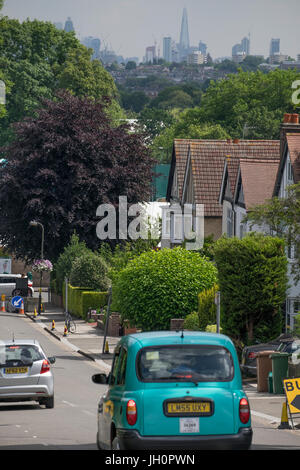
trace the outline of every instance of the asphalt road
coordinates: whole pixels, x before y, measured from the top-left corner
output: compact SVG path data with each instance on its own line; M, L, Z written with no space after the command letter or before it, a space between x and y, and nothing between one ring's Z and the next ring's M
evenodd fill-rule
M55 409L48 409L34 402L20 403L16 404L0 403L0 450L96 450L96 434L97 430L96 415L99 398L107 387L94 384L91 380L91 376L99 371L99 366L94 362L75 352L64 343L56 339L47 333L34 322L25 317L20 318L19 314L1 313L0 320L0 339L21 338L30 338L35 337L41 344L47 355L56 357L56 362L52 367L55 383ZM252 450L283 450L300 449L300 430L278 430L278 421L274 421L274 415L280 417L271 409L278 410L283 397L257 394L249 388L248 395L252 412L253 438Z
M62 343L49 335L43 333L41 329L31 321L25 318L20 319L18 315L2 313L0 321L0 339L10 339L14 333L15 338L30 338L35 337L40 343L48 356L56 356L56 362L52 367L55 384L55 409L47 409L35 402L26 402L16 404L0 403L0 450L26 449L31 450L45 449L66 450L91 450L96 449L96 413L99 396L104 391L104 386L94 384L91 380L91 376L99 371L94 363L73 352Z

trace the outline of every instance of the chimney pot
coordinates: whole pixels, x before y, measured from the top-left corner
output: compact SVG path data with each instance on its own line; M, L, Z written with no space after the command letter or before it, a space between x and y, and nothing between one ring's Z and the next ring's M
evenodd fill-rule
M238 144L239 143L239 139L237 138L236 137L233 141L234 144Z
M286 123L290 123L292 118L292 114L288 113L286 113L284 114L284 118L283 122Z
M295 124L299 124L299 114L295 114L297 113L293 114L292 113L291 122Z

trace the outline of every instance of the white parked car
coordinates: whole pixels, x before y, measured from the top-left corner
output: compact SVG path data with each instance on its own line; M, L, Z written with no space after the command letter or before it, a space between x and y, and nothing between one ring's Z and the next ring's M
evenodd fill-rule
M4 294L7 296L14 296L22 294L18 288L17 290L16 281L17 279L21 279L22 278L21 274L0 274L0 296ZM31 280L25 277L25 279L27 279L28 283L28 291L27 295L28 297L32 297L34 292L33 285L32 281Z

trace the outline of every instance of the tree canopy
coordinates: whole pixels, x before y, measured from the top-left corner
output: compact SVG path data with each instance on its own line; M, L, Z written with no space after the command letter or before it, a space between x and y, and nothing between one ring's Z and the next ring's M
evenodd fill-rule
M45 226L45 255L54 261L63 250L75 230L81 240L85 241L88 248L96 249L100 242L96 235L96 225L99 220L96 216L97 207L103 203L110 203L118 208L119 196L127 196L128 203L147 201L151 192L151 183L153 163L145 146L141 135L130 133L127 125L113 126L111 118L106 114L106 106L89 98L78 98L65 91L57 93L55 101L45 100L43 108L38 111L36 117L29 117L14 125L15 139L5 150L7 162L0 170L0 238L10 251L21 257L26 256L30 259L38 257L40 249L40 239L34 227L29 227L29 221L35 219Z
M260 233L252 233L241 239L222 237L215 243L213 248L215 261L218 272L218 282L221 294L221 325L224 333L235 339L240 346L246 343L252 343L255 337L263 341L267 341L280 334L282 327L282 320L281 307L285 299L288 284L287 271L287 261L284 250L284 242L280 238L267 236Z
M66 32L58 29L49 22L27 20L21 23L17 20L4 17L0 17L0 69L3 75L1 78L10 85L7 90L6 114L0 121L0 144L5 144L14 137L9 124L19 121L25 116L33 116L35 111L40 105L42 99L54 99L56 91L60 89L66 89L78 96L88 96L98 100L105 96L110 97L110 113L117 119L125 116L117 102L118 93L112 78L98 60L91 60L92 51L81 45L73 32Z
M170 159L173 142L174 138L215 139L237 138L258 139L279 139L280 126L284 113L293 111L295 106L292 102L292 83L300 77L300 73L295 70L276 70L266 74L260 71L252 72L244 71L240 69L238 73L230 74L224 79L216 81L211 81L209 86L201 93L201 103L175 112L174 108L170 111L174 118L172 124L162 130L153 141L153 153L160 159ZM169 90L165 90L160 96L173 97ZM167 154L162 155L159 151L160 147L168 149ZM163 105L169 109L172 99ZM200 101L200 95L195 95Z

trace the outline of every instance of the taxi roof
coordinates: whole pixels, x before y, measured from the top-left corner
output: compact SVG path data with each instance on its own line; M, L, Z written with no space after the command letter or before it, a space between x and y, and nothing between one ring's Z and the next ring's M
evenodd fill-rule
M160 345L185 344L199 344L228 346L229 344L233 344L229 337L218 333L212 333L196 331L178 330L180 331L156 331L136 333L125 336L128 340L133 339L137 340L140 344L141 347Z

